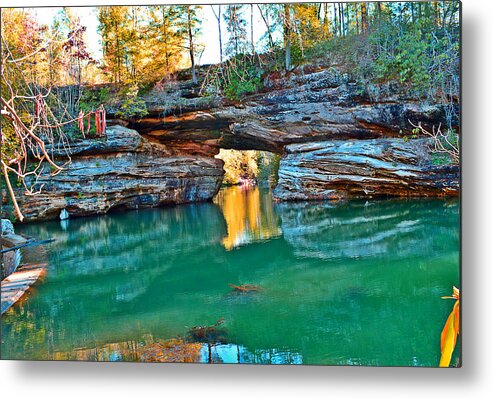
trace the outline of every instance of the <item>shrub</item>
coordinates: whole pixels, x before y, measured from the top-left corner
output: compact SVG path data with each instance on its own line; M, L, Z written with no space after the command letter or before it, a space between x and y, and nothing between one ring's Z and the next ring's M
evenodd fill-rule
M264 70L255 62L255 58L247 55L238 55L218 66L211 66L203 83L200 92L201 95L209 96L222 94L232 101L240 101L245 95L257 92L262 88L262 77Z
M373 25L368 33L337 37L317 42L305 52L305 60L316 61L331 65L336 65L341 69L341 73L348 73L352 78L364 84L371 98L376 99L387 91L394 95L403 95L407 97L424 98L436 102L451 104L447 122L449 128L457 112L453 104L458 102L459 88L459 40L458 27L450 25L446 27L438 26L423 17L413 22L409 20L400 20L390 16L384 16Z
M138 97L138 92L139 90L137 85L133 85L126 91L124 100L117 112L114 114L118 117L127 118L141 118L147 115L148 112L145 101L142 98Z
M80 109L85 112L89 112L93 111L98 108L101 104L105 104L107 102L110 92L109 87L96 88L92 88L88 87L84 88L79 104Z
M238 56L228 63L226 76L223 82L223 88L225 96L231 100L239 100L247 94L250 94L258 91L262 85L262 78L263 70L253 62L247 56Z
M234 75L224 89L224 93L227 98L231 100L237 101L244 97L246 94L250 94L256 92L261 86L261 78L257 74L257 76L243 78Z

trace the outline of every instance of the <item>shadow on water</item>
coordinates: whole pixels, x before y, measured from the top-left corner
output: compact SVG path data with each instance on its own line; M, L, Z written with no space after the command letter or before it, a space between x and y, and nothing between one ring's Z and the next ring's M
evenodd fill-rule
M54 222L21 226L22 232L40 238L54 237L57 241L49 246L50 267L46 278L29 300L14 307L2 319L2 357L7 358L221 362L232 363L410 365L437 365L439 356L439 333L451 306L439 298L459 283L459 247L458 202L437 200L396 200L273 204L269 191L258 189L243 191L236 187L223 190L213 203L196 204L70 220L67 227ZM213 326L221 317L221 340L201 342L186 335L193 326ZM231 286L261 286L260 292L233 293Z

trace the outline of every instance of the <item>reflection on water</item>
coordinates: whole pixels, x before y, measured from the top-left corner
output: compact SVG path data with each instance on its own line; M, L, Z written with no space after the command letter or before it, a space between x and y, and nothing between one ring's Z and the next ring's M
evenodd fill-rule
M434 366L438 364L440 331L450 310L450 303L439 298L449 294L452 285L459 286L459 250L458 203L439 200L399 200L297 203L273 204L268 191L256 190L245 194L237 187L224 189L216 202L123 213L91 218L72 219L64 231L58 222L22 225L18 231L42 239L57 238L49 248L50 266L45 281L36 288L29 300L12 307L2 318L2 358L65 359L269 363L396 365L421 365ZM189 338L192 326L213 327L222 318L220 342ZM229 285L253 284L263 288L258 292L233 293Z
M199 363L230 363L285 364L302 364L302 359L300 354L287 351L269 350L258 350L251 352L242 345L232 344L212 344L187 342L181 339L157 340L149 336L138 340L107 344L94 348L81 348L66 352L55 352L53 360L102 361L164 362Z
M260 240L264 240L281 235L281 231L279 225L279 219L274 212L274 206L269 196L260 196L260 190L257 186L253 187L233 186L220 192L216 197L214 202L221 207L227 226L227 236L221 241L227 250Z

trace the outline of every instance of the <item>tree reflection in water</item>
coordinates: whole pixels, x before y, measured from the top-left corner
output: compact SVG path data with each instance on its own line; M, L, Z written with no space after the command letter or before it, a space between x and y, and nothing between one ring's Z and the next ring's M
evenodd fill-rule
M449 295L451 285L459 285L459 209L457 201L429 200L390 200L295 203L273 203L270 192L255 188L244 193L239 187L224 188L215 203L202 203L71 220L67 230L63 230L57 221L23 225L18 231L41 239L53 237L55 241L49 247L49 270L43 283L37 286L26 302L17 304L2 316L2 359L55 359L159 361L184 361L215 362L391 365L438 365L440 353L439 335L451 308L439 296ZM204 341L186 336L190 326L211 326L223 317L228 339ZM231 286L252 284L263 289L253 293L231 292Z
M253 353L242 345L232 344L212 344L192 342L188 342L178 338L174 338L166 340L155 339L151 336L146 336L139 341L135 340L106 344L93 348L81 348L68 352L56 352L53 357L54 360L101 361L124 361L161 363L227 363L288 364L302 364L302 354L274 349L264 350L256 349Z
M221 242L227 250L229 250L257 241L265 240L282 235L279 223L279 218L274 211L274 205L266 196L262 196L258 186L253 187L235 186L221 191L216 197L214 201L221 207L227 226L227 234Z

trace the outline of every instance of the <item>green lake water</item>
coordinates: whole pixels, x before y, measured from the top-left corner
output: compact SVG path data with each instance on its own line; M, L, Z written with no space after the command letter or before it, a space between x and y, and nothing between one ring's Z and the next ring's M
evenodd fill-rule
M459 203L455 200L390 200L331 202L274 203L268 190L232 188L222 189L214 202L111 214L103 216L21 225L16 230L40 239L55 238L55 242L47 246L48 272L23 301L2 315L2 359L144 360L142 356L153 344L173 339L190 342L190 327L212 325L223 318L217 336L193 347L192 361L204 362L345 365L438 366L440 333L454 302L440 297L452 294L452 285L459 286ZM254 284L260 288L257 292L236 294L228 284Z

